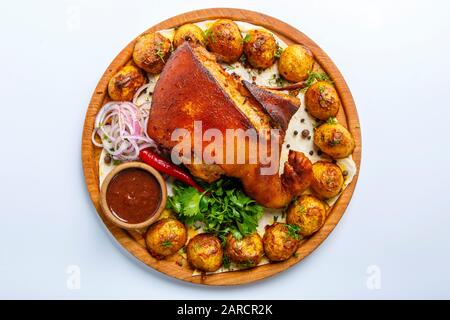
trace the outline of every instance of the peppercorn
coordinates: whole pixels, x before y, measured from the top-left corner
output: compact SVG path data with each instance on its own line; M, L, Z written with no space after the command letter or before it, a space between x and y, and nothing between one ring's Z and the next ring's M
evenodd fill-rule
M311 150L309 153L311 156L315 153Z
M294 130L293 134L296 135L298 135L298 131L296 130Z
M345 170L342 172L343 176L347 176L348 175L348 171L346 170Z
M309 135L310 134L309 130L305 129L303 130L302 131L302 136L303 138L307 138Z
M110 164L111 162L111 157L108 153L104 158L105 165L106 164Z
M289 149L290 148L290 144L288 144L285 146Z

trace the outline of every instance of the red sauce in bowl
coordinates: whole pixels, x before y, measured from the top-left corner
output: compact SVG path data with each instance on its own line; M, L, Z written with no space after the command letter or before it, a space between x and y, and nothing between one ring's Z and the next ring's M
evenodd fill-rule
M162 194L160 185L157 179L151 173L141 169L130 168L122 171L113 177L108 186L106 193L106 201L110 210L117 218L126 223L135 224L140 223L145 221L155 214L161 203Z

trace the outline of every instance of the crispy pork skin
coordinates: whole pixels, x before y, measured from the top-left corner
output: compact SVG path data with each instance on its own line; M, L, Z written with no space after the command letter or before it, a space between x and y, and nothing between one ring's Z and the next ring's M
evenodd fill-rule
M176 146L179 142L170 138L175 129L186 129L193 138L194 121L201 121L201 129L202 133L209 129L216 129L226 138L226 129L253 129L269 141L268 153L279 152L284 136L284 130L289 122L293 110L289 104L286 112L281 101L271 97L272 108L281 116L274 116L264 104L264 95L260 96L253 94L241 83L226 73L205 48L201 47L192 48L188 43L184 43L171 55L164 68L154 90L147 130L150 137L164 147L170 149ZM312 178L311 162L303 153L294 151L289 152L288 160L284 165L284 173L280 176L278 171L279 161L275 165L276 169L273 174L263 175L261 169L268 165L260 162L248 163L252 147L252 141L240 146L235 139L227 140L221 157L214 156L215 163L204 157L201 163L186 164L193 175L211 182L224 175L240 179L246 193L265 207L278 208L286 206L292 198L303 192L309 185ZM227 149L232 148L236 156L238 146L245 149L245 163L226 162ZM279 140L274 151L270 147L271 136L266 133L271 129L279 129ZM183 155L182 159L198 159L199 154ZM204 142L201 147L202 154L211 142ZM192 138L192 148L194 143Z
M243 83L250 93L260 104L269 114L274 120L283 130L287 130L290 120L297 110L300 104L300 100L298 98L290 96L286 94L276 92L272 92L268 90L262 88L249 82L244 80Z

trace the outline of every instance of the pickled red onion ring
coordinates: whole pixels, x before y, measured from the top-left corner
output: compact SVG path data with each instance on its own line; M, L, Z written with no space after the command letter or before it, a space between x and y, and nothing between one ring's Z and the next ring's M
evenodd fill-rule
M140 150L150 147L156 147L155 142L148 136L146 131L150 107L150 103L145 103L139 107L130 102L124 102L112 101L107 103L101 108L96 117L92 137L92 141L95 146L103 148L113 159L123 161L134 160L138 159ZM96 139L96 135L100 138L101 143Z

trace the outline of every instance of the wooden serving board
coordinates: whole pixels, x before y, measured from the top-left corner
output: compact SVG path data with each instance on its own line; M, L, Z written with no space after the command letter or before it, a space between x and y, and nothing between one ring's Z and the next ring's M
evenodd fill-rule
M339 94L343 105L338 115L339 122L348 128L354 137L356 145L353 155L358 171L352 182L345 190L333 207L323 227L316 233L301 244L296 255L284 262L267 264L250 269L203 276L193 276L193 271L189 266L187 261L176 255L167 260L158 261L151 256L146 249L142 236L138 233L126 231L112 224L104 217L100 205L100 197L98 167L100 148L96 148L91 142L91 137L97 112L108 99L107 92L108 81L117 71L131 59L135 39L125 47L113 61L100 79L89 104L85 120L82 139L82 161L86 184L92 201L99 215L110 232L119 243L134 256L147 265L169 276L194 283L212 285L237 285L253 282L276 274L290 267L303 259L322 243L334 228L344 213L354 191L359 172L361 155L361 138L359 122L356 107L349 89L343 77L335 65L322 49L304 34L287 24L269 16L255 12L241 9L216 8L193 11L170 18L150 28L146 32L172 28L186 23L221 18L243 21L262 26L272 31L288 44L295 43L303 44L310 48L314 55L316 61L332 79Z

